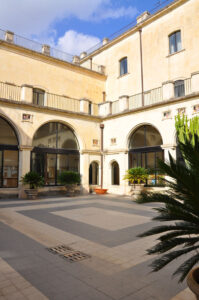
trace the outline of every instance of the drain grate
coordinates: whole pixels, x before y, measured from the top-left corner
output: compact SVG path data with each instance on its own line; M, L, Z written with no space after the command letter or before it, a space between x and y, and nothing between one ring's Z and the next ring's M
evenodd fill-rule
M80 251L75 250L70 247L69 247L65 245L57 245L59 246L48 248L47 249L47 250L54 254L57 254L63 258L70 262L75 262L83 260L91 257L91 256Z

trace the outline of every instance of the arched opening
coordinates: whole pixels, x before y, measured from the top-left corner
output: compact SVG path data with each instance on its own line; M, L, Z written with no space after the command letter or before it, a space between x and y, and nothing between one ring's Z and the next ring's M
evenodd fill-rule
M141 167L149 169L150 173L149 181L148 179L147 184L150 185L160 185L161 181L159 177L160 173L158 166L158 159L164 159L164 150L160 147L163 143L162 138L160 134L157 129L149 125L145 125L140 127L132 134L130 138L129 149L129 167L132 168Z
M14 129L10 124L10 123L1 117L0 118L0 187L3 188L13 188L18 186L18 171L19 157L18 144L19 146L18 139L16 133Z
M99 185L99 164L96 162L92 162L89 167L89 185Z
M61 123L55 122L50 122L40 127L35 134L33 140L33 148L31 156L31 170L36 171L44 177L45 185L57 185L59 184L57 179L59 174L64 171L79 171L79 164L80 160L78 143L75 135L71 128Z
M112 185L120 185L120 177L119 179L120 175L119 166L117 162L115 160L111 165L111 173L112 181Z

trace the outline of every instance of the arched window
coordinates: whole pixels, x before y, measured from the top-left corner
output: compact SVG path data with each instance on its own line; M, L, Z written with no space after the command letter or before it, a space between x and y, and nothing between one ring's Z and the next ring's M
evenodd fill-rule
M45 181L45 185L57 185L58 183L57 178L60 173L68 170L75 171L79 172L79 149L77 140L73 131L67 126L63 124L55 122L50 122L40 127L35 134L33 140L33 147L31 158L31 169L37 172L43 176Z
M99 185L99 164L97 162L93 162L90 164L89 171L89 184L92 185Z
M159 172L158 167L158 159L164 159L164 152L161 146L163 143L161 136L157 129L149 125L145 125L140 127L132 134L130 138L129 149L129 167L131 168L142 167L146 168L150 170L150 178L147 183L151 185L156 185L160 183L158 176Z
M0 119L0 187L13 188L18 186L18 155L19 157L18 148L18 141L17 136L14 129L5 119L1 118Z
M120 185L120 180L119 176L120 178L119 166L117 162L115 160L111 165L111 171L112 181L112 185Z

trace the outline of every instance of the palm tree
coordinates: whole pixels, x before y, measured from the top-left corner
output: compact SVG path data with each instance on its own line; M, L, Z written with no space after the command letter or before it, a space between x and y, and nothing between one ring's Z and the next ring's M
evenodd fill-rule
M182 263L172 275L179 275L180 277L179 281L182 282L193 267L193 266L199 262L199 139L197 135L194 136L195 141L194 146L190 139L186 139L184 143L179 142L180 149L184 158L185 163L182 163L173 159L171 155L169 155L169 162L158 161L161 170L165 175L169 176L169 180L163 179L168 187L167 192L157 193L142 193L137 200L138 203L150 203L154 202L164 204L160 207L154 208L158 213L158 215L152 219L161 222L169 222L155 227L138 236L145 237L158 234L158 243L152 248L147 250L149 255L156 254L163 254L153 261L151 265L153 271L155 272L160 270L172 261L185 254L191 253L191 256Z

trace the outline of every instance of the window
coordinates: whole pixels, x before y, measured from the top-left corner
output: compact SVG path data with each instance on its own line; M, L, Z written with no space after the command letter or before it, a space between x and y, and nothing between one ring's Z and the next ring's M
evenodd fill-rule
M120 76L121 76L128 73L127 58L126 56L125 58L121 59L120 62Z
M181 31L177 31L173 33L169 36L169 44L170 54L176 53L177 52L181 50L182 49L181 36Z
M117 162L115 161L114 161L111 166L112 176L112 185L120 185L119 172L119 166Z
M89 185L99 185L99 164L97 162L93 162L90 164L89 171Z
M185 95L185 93L184 80L179 80L175 82L174 85L174 95L177 99L177 97L181 97Z
M129 150L129 168L143 167L150 170L150 175L147 181L147 185L161 185L161 178L162 174L160 172L158 168L158 159L164 160L164 152L161 147L163 143L160 133L153 127L149 125L145 125L138 128L132 135L130 139Z
M33 148L31 156L31 170L35 171L44 177L45 185L59 185L58 178L59 174L64 171L79 171L79 149L77 140L73 131L67 126L63 124L55 122L50 122L40 127L35 134L33 140Z
M45 92L43 90L37 89L33 89L33 104L40 105L40 106L44 106L44 98Z
M7 188L13 188L18 186L18 158L19 154L18 147L18 140L15 131L12 127L7 121L2 118L0 118L0 187Z

